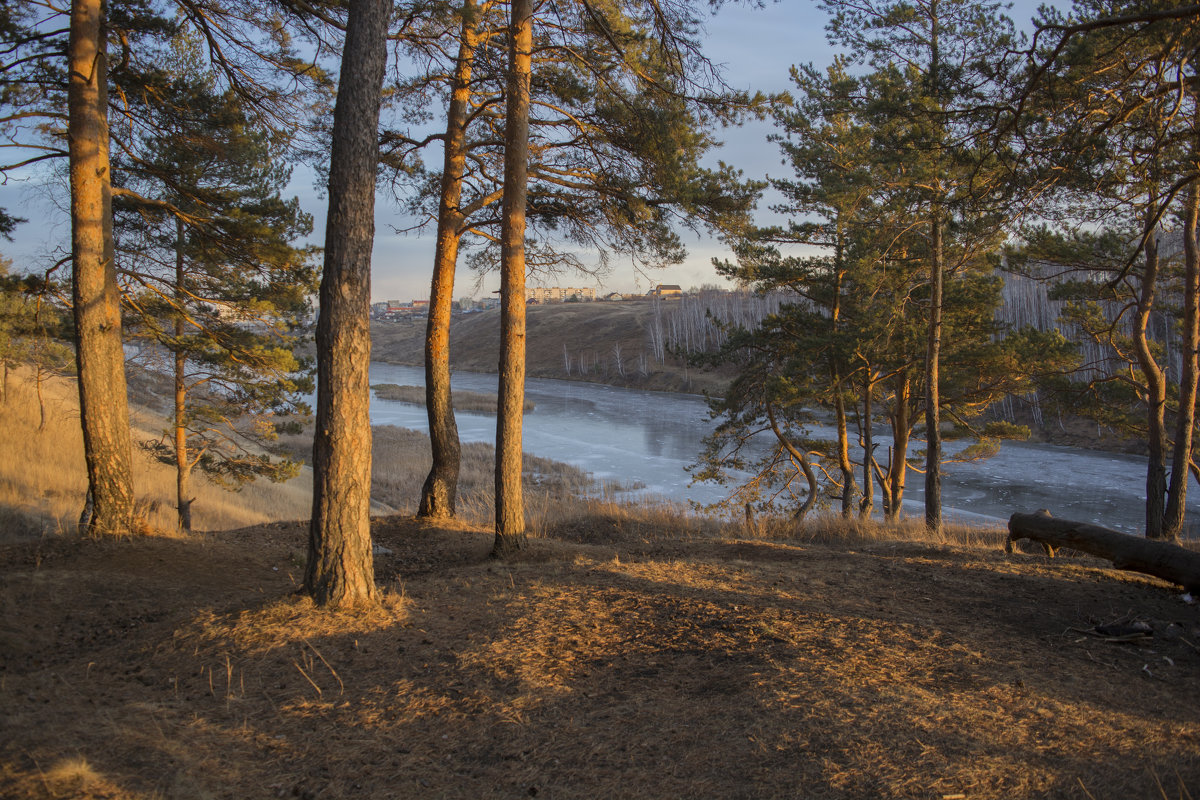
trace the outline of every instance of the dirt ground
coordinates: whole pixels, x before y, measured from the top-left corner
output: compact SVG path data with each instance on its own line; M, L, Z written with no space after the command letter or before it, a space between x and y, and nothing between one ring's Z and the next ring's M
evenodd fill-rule
M510 563L489 560L490 535L465 527L435 527L395 516L377 522L377 574L386 596L382 611L355 615L322 613L294 593L304 560L305 526L278 524L204 536L100 542L59 538L4 545L0 554L0 796L7 798L392 798L425 797L1180 798L1200 796L1200 611L1165 584L1105 569L1097 562L960 547L881 543L856 547L695 537L687 540L619 524L564 527ZM1097 624L1147 622L1153 634L1126 641L1096 633Z

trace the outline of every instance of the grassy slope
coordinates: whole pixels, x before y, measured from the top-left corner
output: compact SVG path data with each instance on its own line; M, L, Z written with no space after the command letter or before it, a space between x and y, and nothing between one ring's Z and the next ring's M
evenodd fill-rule
M535 305L527 308L527 372L532 377L566 378L655 390L691 392L720 391L725 378L686 367L679 358L668 357L668 363L660 365L650 363L645 327L654 309L649 302L627 301ZM451 330L451 359L454 370L493 373L497 371L500 316L498 309L454 318ZM425 320L390 323L377 322L372 325L373 358L394 364L422 365ZM615 369L614 346L619 344L626 376L622 378ZM638 356L647 353L647 375L639 374ZM573 364L569 376L565 368L564 347ZM587 374L580 374L579 365L581 358L589 363Z

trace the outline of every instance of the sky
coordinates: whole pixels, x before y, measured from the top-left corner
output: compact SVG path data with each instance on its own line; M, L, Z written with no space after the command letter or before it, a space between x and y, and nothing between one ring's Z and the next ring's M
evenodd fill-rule
M726 80L733 88L774 93L790 89L788 70L794 64L811 63L821 68L831 62L835 52L825 38L826 16L812 0L769 0L763 9L730 4L716 13L709 21L706 53L713 62L722 66ZM433 227L419 235L396 232L410 227L415 221L402 212L385 191L377 199L372 275L372 301L395 300L404 302L428 297L434 246ZM0 187L0 206L30 221L18 227L12 243L0 241L0 253L12 258L18 270L42 269L58 260L69 246L70 230L66 215L54 198L63 194L45 185L46 176L30 176L26 181L12 180ZM533 279L538 285L591 286L600 294L610 292L644 292L659 283L690 287L722 282L712 266L713 258L728 258L730 252L721 242L687 233L684 238L689 254L681 264L639 276L629 264L617 263L602 282L591 276L564 274L545 281ZM777 147L765 140L772 129L768 122L755 122L716 132L723 145L707 159L712 167L718 159L743 171L746 178L784 177ZM313 243L323 243L326 200L315 190L311 171L296 169L289 191L314 218ZM496 275L484 276L481 286L465 266L458 267L455 296L484 297L499 287ZM1020 0L1009 13L1019 27L1027 28L1036 4L1030 0ZM440 152L431 151L425 156L427 164L440 164ZM759 204L765 219L769 198Z

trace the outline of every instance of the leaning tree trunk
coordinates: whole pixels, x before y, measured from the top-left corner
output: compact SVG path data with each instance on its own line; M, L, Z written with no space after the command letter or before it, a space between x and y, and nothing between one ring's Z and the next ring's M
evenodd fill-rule
M1146 486L1146 537L1162 538L1164 529L1164 501L1167 492L1166 461L1168 442L1165 415L1167 396L1166 377L1153 354L1147 334L1149 319L1154 307L1159 264L1157 240L1152 235L1146 242L1144 259L1145 265L1132 334L1136 356L1146 387L1144 395L1147 408L1147 438L1148 456Z
M371 439L368 372L371 349L369 323L370 271L374 229L375 178L378 160L378 128L386 54L387 28L391 3L384 0L351 0L334 118L329 185L329 204L317 334L318 390L313 462L314 488L305 589L319 605L344 608L376 602L370 534Z
M944 270L942 238L942 223L936 209L931 219L931 244L932 254L929 322L926 361L926 394L925 403L926 439L925 484L925 521L928 531L939 533L942 527L941 482L940 381L939 375L942 327L942 309Z
M1091 524L1054 518L1045 510L1030 514L1013 514L1009 523L1009 534L1005 549L1011 552L1013 542L1024 538L1041 543L1052 557L1058 548L1066 547L1110 560L1117 569L1141 572L1178 584L1193 592L1200 591L1200 553L1170 543L1133 536Z
M450 382L449 339L455 273L463 217L460 206L466 157L466 130L473 56L478 39L475 0L464 0L460 43L448 113L433 275L425 346L426 400L433 463L422 489L418 512L421 517L443 518L455 516L457 487L461 463L461 447L454 415Z
M131 434L126 385L119 292L116 277L112 231L111 183L107 116L106 35L102 0L73 0L71 11L68 50L68 139L72 221L73 309L76 332L76 359L84 449L93 506L87 529L94 534L125 534L132 529L134 513Z
M803 519L815 505L818 496L819 486L816 474L808 460L807 455L796 447L794 443L785 435L778 424L772 406L767 402L764 407L770 426L780 445L788 454L795 465L799 467L807 482L808 492L805 500L792 516L796 520Z
M510 28L510 61L507 89L504 177L501 242L501 278L502 320L498 414L496 443L495 510L495 536L493 555L503 555L525 546L525 523L521 478L525 359L525 256L524 243L527 184L532 36L532 0L512 0Z
M1168 499L1161 538L1178 539L1183 529L1187 489L1192 451L1193 430L1200 365L1197 350L1200 345L1200 253L1197 248L1197 218L1200 211L1200 188L1194 182L1188 191L1184 212L1185 295L1182 351L1183 355L1182 373L1179 384L1179 395L1172 469L1168 489Z

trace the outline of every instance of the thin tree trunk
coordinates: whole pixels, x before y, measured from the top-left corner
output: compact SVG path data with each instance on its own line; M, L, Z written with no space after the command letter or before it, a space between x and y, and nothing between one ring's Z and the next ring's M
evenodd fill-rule
M119 294L115 271L112 226L104 14L102 0L72 0L68 48L68 137L71 196L73 282L73 310L77 336L76 357L85 458L93 504L88 527L90 534L123 534L131 532L134 514L131 436L125 374Z
M925 489L925 519L927 530L937 533L941 531L942 524L941 491L941 451L939 374L942 324L942 305L944 272L942 236L943 232L940 215L935 209L931 221L931 244L932 254L930 300L930 313L926 360L926 395L925 402L926 440Z
M449 338L456 264L463 219L460 204L466 156L466 129L473 58L478 38L475 0L463 0L460 44L448 114L438 224L425 349L426 399L433 463L422 489L418 516L434 518L454 517L456 510L457 487L461 463L461 447L454 415L450 382Z
M1147 437L1148 455L1146 486L1146 524L1145 535L1151 538L1162 538L1164 521L1164 503L1167 488L1166 459L1168 444L1165 414L1167 396L1165 375L1153 355L1147 335L1148 324L1154 305L1159 264L1157 239L1152 236L1147 240L1144 254L1145 266L1136 316L1133 327L1134 348L1146 386L1145 399L1147 406L1148 433Z
M860 516L869 517L873 511L874 494L872 464L874 457L874 448L872 424L872 397L874 382L874 376L872 368L868 366L864 371L863 406L861 425L863 449L863 492L860 507Z
M1185 287L1182 353L1182 373L1179 384L1179 397L1172 467L1168 489L1168 499L1161 539L1178 539L1183 529L1192 445L1199 366L1197 349L1200 345L1200 254L1197 247L1197 226L1200 209L1200 188L1194 182L1186 195L1183 231L1185 263Z
M889 460L889 467L887 475L888 491L888 503L885 513L885 519L892 523L899 519L906 482L908 464L906 459L911 428L910 419L910 408L912 389L912 377L906 370L897 376L894 404L891 417L893 438L894 445Z
M819 489L819 485L815 472L812 468L805 453L797 448L783 433L777 422L771 406L768 402L765 406L765 411L772 430L783 448L800 468L805 477L808 487L808 494L804 502L792 517L795 519L802 519L815 505Z
M44 432L46 423L46 407L43 390L45 371L41 365L35 365L35 386L39 409L39 425L37 429L39 433Z
M370 270L374 228L375 179L378 161L378 128L386 54L386 38L391 3L384 0L351 0L334 119L329 186L329 206L317 336L318 386L313 465L315 490L304 588L319 605L342 608L376 603L370 531L371 449L368 372L371 348L369 324Z
M184 226L182 219L176 219L176 268L174 292L177 309L174 324L175 347L174 358L174 441L176 464L177 511L179 528L189 533L192 529L190 482L191 464L189 456L186 423L187 394L186 377L186 357L181 342L185 332L183 309L185 301Z
M854 466L849 457L849 446L847 417L843 392L840 383L841 379L836 369L833 374L834 384L838 389L835 398L835 413L837 432L838 459L842 477L843 488L842 499L842 515L848 517L852 515L858 491L854 471Z
M512 0L510 27L510 64L508 78L505 137L504 190L501 239L501 273L502 325L496 453L494 555L500 556L525 547L525 525L522 488L522 434L525 366L525 256L524 243L529 147L529 114L532 40L532 0Z

